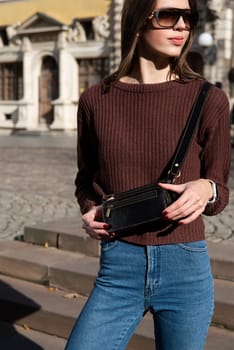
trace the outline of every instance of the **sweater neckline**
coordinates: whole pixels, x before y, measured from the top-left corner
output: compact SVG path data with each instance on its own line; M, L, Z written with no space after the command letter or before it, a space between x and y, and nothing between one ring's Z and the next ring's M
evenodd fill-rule
M178 80L172 80L168 81L159 83L145 83L135 84L118 81L113 82L113 86L118 89L126 91L135 92L140 92L138 93L145 92L153 92L171 89L173 89L179 85L182 86L182 85L186 85L189 83L197 81L195 80L191 80L182 82Z

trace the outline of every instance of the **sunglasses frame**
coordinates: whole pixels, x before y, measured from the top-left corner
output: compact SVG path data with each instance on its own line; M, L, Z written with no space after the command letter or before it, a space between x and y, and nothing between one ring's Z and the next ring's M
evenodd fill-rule
M189 26L186 25L186 28L192 28L196 26L199 18L198 12L193 12L189 9L171 8L163 8L152 12L151 13L148 18L149 20L155 19L160 28L169 29L173 28L178 22L181 17L183 18L184 22L186 22L185 20L185 16L187 15L189 19ZM164 26L166 25L161 25L160 22L159 16L160 12L169 12L175 14L177 14L177 18L175 19L175 23L172 25Z

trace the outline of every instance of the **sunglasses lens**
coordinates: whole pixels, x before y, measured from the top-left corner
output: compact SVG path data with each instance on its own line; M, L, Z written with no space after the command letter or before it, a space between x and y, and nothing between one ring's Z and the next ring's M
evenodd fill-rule
M196 25L198 20L198 15L197 13L193 13L189 10L173 9L163 9L158 11L154 12L154 21L156 21L158 26L165 28L171 28L175 26L178 21L181 16L187 28L189 28Z
M170 27L174 26L178 18L178 13L173 11L170 11L162 10L158 12L157 20L158 18L158 24L163 27Z
M184 22L187 27L191 27L191 21L192 23L191 17L191 13L184 13L183 18Z

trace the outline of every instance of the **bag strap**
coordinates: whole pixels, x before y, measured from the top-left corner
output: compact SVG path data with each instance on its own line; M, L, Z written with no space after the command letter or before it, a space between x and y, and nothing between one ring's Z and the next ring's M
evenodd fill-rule
M192 107L187 121L185 127L183 131L178 145L176 149L174 158L173 159L169 170L165 179L162 181L168 183L173 183L176 178L180 176L180 170L182 166L185 156L191 143L192 138L195 132L196 127L200 119L202 110L207 93L213 84L206 82L202 86L200 90L199 94L195 102Z

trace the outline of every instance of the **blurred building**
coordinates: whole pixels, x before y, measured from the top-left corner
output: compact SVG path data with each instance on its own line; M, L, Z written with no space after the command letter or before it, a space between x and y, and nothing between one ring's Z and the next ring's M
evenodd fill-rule
M56 130L68 130L76 128L76 117L77 105L80 93L117 68L120 58L120 19L123 0L92 0L92 4L86 0L21 0L0 0L0 128L13 128L33 130L47 129ZM198 0L199 5L200 19L197 34L189 58L189 62L194 69L204 74L206 78L224 89L230 98L230 103L234 97L234 0Z
M89 1L81 0L18 0L14 1L0 1L0 128L43 129L47 128L65 130L74 129L76 125L76 113L79 94L86 88L102 79L109 71L110 46L108 45L109 29L108 17L109 5L108 0L92 0L92 5Z
M223 88L228 95L231 102L234 97L234 91L233 87L234 79L234 10L234 0L198 0L200 19L194 44L191 51L190 62L192 66L203 74L210 81L218 86ZM233 76L231 77L232 68L233 70Z

